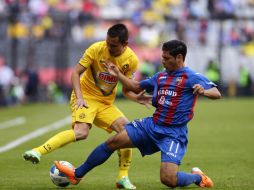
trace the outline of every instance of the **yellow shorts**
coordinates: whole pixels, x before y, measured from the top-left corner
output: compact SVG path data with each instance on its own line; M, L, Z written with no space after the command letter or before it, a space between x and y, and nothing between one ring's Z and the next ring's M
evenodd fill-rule
M72 123L78 122L82 122L90 124L95 124L96 126L105 130L109 133L113 131L110 127L115 120L121 117L125 117L123 113L114 105L113 104L109 105L107 105L94 99L86 97L85 100L88 104L88 108L84 108L76 110L75 107L76 98L73 92L71 97L70 104L70 105L72 113Z

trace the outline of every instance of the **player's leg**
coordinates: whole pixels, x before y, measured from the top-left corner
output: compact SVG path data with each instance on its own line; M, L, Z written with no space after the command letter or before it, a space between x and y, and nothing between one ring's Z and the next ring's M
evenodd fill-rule
M74 142L75 140L75 134L73 130L67 130L59 133L52 137L40 146L35 148L31 150L26 151L23 155L23 156L25 160L30 161L35 164L39 163L41 156L53 151L71 142Z
M91 100L86 100L92 105L88 109L84 108L76 110L74 104L74 100L71 101L72 117L72 125L73 129L63 131L57 134L49 139L44 143L42 145L31 150L26 151L23 155L24 159L32 162L33 163L39 163L41 156L51 152L68 144L79 140L86 139L89 133L89 130L93 121L95 117L97 106L98 105L89 101Z
M63 146L72 142L82 140L87 138L89 133L89 130L91 125L86 123L83 123L78 122L74 123L74 129L64 131L57 134L51 138L42 145L34 149L42 155L46 154L55 150Z
M143 126L144 125L150 126L152 121L151 118L149 122L145 122L150 119L145 119L143 120L134 121L126 125L125 129L107 140L105 143L103 143L93 150L93 151L88 157L86 161L80 166L74 170L67 167L61 164L60 162L56 161L55 164L58 169L68 177L73 184L77 184L83 176L87 174L90 170L99 165L105 162L112 154L116 150L120 148L137 147L140 151L142 155L150 155L160 150L154 143L149 136Z
M90 124L84 123L75 123L74 125L74 129L63 131L57 134L49 139L44 143L40 146L33 149L25 152L23 156L25 160L31 161L33 164L39 163L40 159L41 156L51 152L60 148L72 142L84 139L86 139L89 133Z
M96 147L88 157L86 161L80 166L74 170L70 169L71 168L66 167L59 162L57 160L55 163L56 167L69 178L72 183L73 184L77 184L83 176L87 174L90 170L97 166L102 164L103 163L111 156L114 151L120 148L125 147L131 147L133 146L128 135L126 131L125 130L121 132L110 138L104 143Z
M118 188L135 189L137 188L130 182L128 175L128 172L130 167L132 156L132 149L130 148L126 148L124 149L118 149L117 151L119 159L119 169L118 178L116 183L116 187ZM124 130L124 126L130 122L124 117L120 117L114 121L110 127L115 131L118 133L123 130Z
M163 162L161 163L160 176L161 182L165 185L169 187L184 187L193 184L195 184L201 187L208 187L208 188L213 186L213 183L211 179L207 176L198 168L193 168L192 173L190 173L182 172L178 171L178 165L174 163L167 162Z
M113 130L117 132L118 133L123 130L125 125L129 122L125 116L123 114L116 106L112 105L108 106L102 107L101 112L100 109L95 119L95 123L97 126L102 128L110 132ZM132 150L129 148L125 149L122 149L118 150L119 162L119 170L116 185L119 188L131 189L135 189L136 188L130 181L128 176L128 172L129 170L132 157Z
M186 151L187 145L187 127L172 127L167 129L167 134L162 135L155 138L155 142L160 149L161 151L161 161L160 176L161 182L165 185L169 187L181 187L189 185L198 181L201 180L199 175L195 175L182 172L178 172L179 165L181 164L181 161Z
M165 185L169 187L182 187L187 186L194 183L200 183L201 179L200 175L182 172L178 172L178 165L174 163L166 162L162 162L161 165L160 172L160 176L161 182Z
M178 171L179 166L184 155L186 151L187 143L187 138L186 134L185 129L175 128L172 132L168 137L164 137L155 143L160 147L161 153L161 161L162 159L160 173L161 182L167 186L172 187L182 187L187 186L194 183L198 185L204 182L206 184L205 187L212 187L212 181L208 177L203 174L201 170L191 173L187 173ZM176 138L174 137L174 133L182 137L180 138Z
M128 148L124 148L126 149L121 149L117 150L118 155L119 159L119 166L118 181L116 184L118 188L122 188L124 186L121 184L125 183L128 183L129 179L128 178L128 171L130 167L132 156L132 149ZM125 125L130 122L124 117L120 117L114 121L110 127L115 131L118 133L123 130ZM132 188L134 188L133 186Z
M178 165L173 163L165 162L161 162L160 173L160 179L163 184L170 187L176 187L177 185L177 177Z

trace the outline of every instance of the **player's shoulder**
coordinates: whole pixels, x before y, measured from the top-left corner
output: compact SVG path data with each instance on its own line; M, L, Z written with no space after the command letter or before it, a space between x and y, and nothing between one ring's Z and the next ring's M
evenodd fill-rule
M99 54L105 50L106 46L106 42L104 41L98 41L96 42L95 42L91 44L88 47L85 51L86 54L91 56L93 57Z
M127 53L132 54L134 54L136 57L136 54L132 48L128 46L127 47Z
M127 56L128 57L134 60L138 61L138 57L134 51L128 46L127 45L126 52L125 52Z
M185 67L185 73L190 77L196 77L202 74L188 67Z
M189 80L193 81L198 80L204 80L202 79L206 78L203 74L192 69L188 68L188 72L186 72Z
M149 77L155 79L160 80L165 79L167 76L166 77L167 73L164 69L163 71L160 71L156 73L151 77Z

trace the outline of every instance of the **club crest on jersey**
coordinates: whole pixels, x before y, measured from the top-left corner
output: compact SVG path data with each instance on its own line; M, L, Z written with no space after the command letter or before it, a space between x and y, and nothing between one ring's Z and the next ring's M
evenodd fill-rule
M99 79L100 79L105 82L109 84L112 84L117 82L117 77L113 76L106 72L102 72L100 73L99 74Z
M125 64L124 66L123 64L122 71L125 72L129 69L129 64Z
M106 59L102 59L98 62L100 62L100 64L104 64L106 61Z
M176 85L178 85L182 83L183 79L183 77L177 77L176 80Z
M82 112L79 116L79 119L84 119L85 118L85 114L83 113Z

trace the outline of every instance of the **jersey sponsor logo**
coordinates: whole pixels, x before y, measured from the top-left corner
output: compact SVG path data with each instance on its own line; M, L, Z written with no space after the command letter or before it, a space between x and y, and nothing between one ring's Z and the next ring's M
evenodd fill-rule
M172 102L168 100L165 99L165 96L161 96L158 102L160 105L164 105L165 104L171 106L172 106Z
M105 82L109 84L113 84L117 82L117 77L113 76L106 72L102 72L100 73L99 74L99 79L100 79Z
M158 91L158 95L166 95L173 96L173 97L177 96L177 92L176 92L172 90L165 89L161 89L159 90Z

